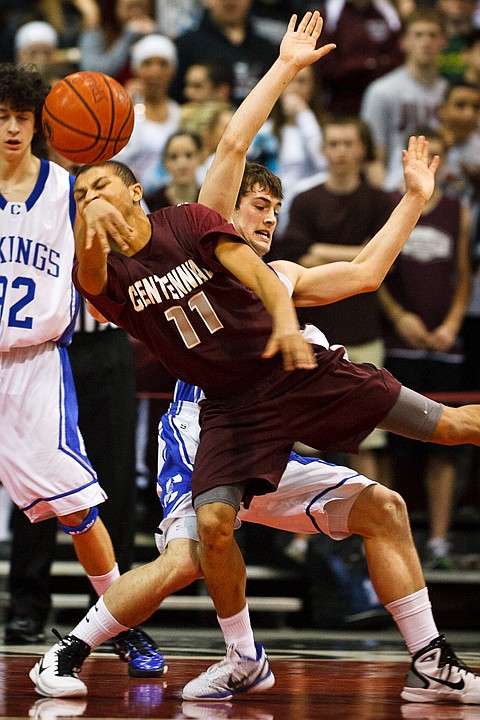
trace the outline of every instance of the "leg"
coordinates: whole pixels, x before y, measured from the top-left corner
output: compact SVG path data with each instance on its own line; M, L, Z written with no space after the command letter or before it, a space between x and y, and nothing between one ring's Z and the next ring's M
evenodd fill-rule
M444 637L439 635L434 622L419 560L412 539L405 505L399 495L379 485L366 488L357 499L349 514L349 529L364 536L367 559L372 581L378 596L392 614L412 656L412 664L401 695L402 699L414 702L448 702L480 704L480 679L460 662Z
M222 502L212 502L199 507L197 511L197 526L200 543L200 562L205 581L219 617L224 618L230 617L240 612L246 606L246 570L243 558L234 538L234 522L237 511L234 507Z
M86 531L71 535L77 557L84 568L89 578L106 575L110 573L115 566L115 557L111 540L109 535L101 519L97 517L92 526ZM89 514L89 510L84 510L79 512L66 515L59 517L59 520L63 526L74 528L80 526Z
M10 596L8 614L8 622L5 629L5 640L7 644L35 643L42 639L42 633L51 608L50 568L54 557L56 545L56 536L58 525L54 517L38 523L31 523L21 510L14 506L12 517L12 547L8 583Z
M422 570L411 532L406 506L402 498L396 493L380 485L371 485L361 492L351 509L348 524L351 532L363 536L368 567L373 586L381 602L385 605L393 601L416 592L425 586Z
M120 577L106 592L104 598L105 604L111 614L118 622L127 627L131 627L145 621L156 611L163 600L170 595L182 589L201 576L198 552L198 543L190 540L180 539L171 541L164 552L152 562L145 565L131 570Z
M456 470L453 461L449 458L437 454L429 456L426 470L425 481L428 500L429 519L430 529L428 545L430 549L431 561L438 563L437 567L447 569L447 564L450 560L448 556L448 544L447 537L451 520ZM436 545L438 550L434 552Z

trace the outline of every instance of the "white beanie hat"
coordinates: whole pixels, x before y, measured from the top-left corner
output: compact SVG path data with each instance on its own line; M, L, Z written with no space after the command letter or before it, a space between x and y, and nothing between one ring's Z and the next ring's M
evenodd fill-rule
M53 26L46 22L40 21L33 21L25 24L18 29L15 35L15 49L19 51L33 44L39 43L43 43L58 47L58 36L56 31Z
M144 60L154 57L160 57L164 58L176 68L177 62L177 52L175 44L168 38L164 36L156 34L150 34L145 36L134 44L131 49L131 61L132 69L136 71Z

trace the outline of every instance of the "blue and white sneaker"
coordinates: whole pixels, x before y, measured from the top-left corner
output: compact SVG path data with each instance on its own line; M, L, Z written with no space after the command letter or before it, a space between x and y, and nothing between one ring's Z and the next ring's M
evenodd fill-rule
M231 699L234 694L260 692L270 688L275 684L275 679L270 667L264 648L261 644L256 644L257 655L255 659L243 656L238 653L235 645L230 645L227 649L226 657L221 661L213 665L198 677L189 682L183 689L182 698L186 700L214 700L223 701Z
M115 652L117 653L121 660L128 663L128 674L132 677L158 677L163 675L167 670L163 656L150 636L139 627L135 627L120 633L113 639Z

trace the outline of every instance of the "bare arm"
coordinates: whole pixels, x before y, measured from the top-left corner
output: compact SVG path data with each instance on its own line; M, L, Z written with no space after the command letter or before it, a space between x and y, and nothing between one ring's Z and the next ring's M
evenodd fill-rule
M215 254L220 263L242 282L256 293L273 319L273 331L263 354L264 358L272 357L281 350L285 370L302 369L313 369L316 364L310 344L304 340L299 330L298 321L294 307L284 285L260 258L246 245L231 240L226 236L222 236L217 245Z
M230 218L234 209L244 170L246 153L256 135L266 120L279 96L300 69L312 64L332 50L336 45L330 44L315 50L316 44L321 32L323 22L318 11L307 12L295 30L297 16L293 15L281 44L279 57L265 75L252 90L233 116L217 148L214 159L199 195L199 202L219 212L223 217Z
M296 306L309 306L327 304L359 293L377 290L412 231L426 203L431 196L434 188L434 178L439 162L437 155L428 166L428 142L422 137L410 138L408 149L403 152L403 162L406 192L386 223L376 235L368 242L351 262L335 262L308 269L285 261L276 261L271 264L288 276L294 286L293 299Z
M107 257L110 250L109 238L114 240L121 250L128 250L128 243L123 239L127 237L130 241L134 234L133 230L125 221L119 210L109 202L101 198L96 198L81 208L77 197L77 215L74 230L76 253L79 264L78 279L83 289L92 294L97 295L102 293L107 283Z

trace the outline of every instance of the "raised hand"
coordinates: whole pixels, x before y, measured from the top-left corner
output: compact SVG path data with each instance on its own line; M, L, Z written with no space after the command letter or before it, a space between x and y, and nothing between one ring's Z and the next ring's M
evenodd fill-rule
M403 153L402 159L406 192L417 193L423 197L426 203L430 199L435 186L435 174L438 168L440 161L439 155L435 155L429 164L429 144L423 135L418 137L413 136L409 138L408 148Z
M317 42L320 36L323 24L323 20L318 11L306 13L296 29L297 15L293 15L290 20L287 30L282 40L280 47L280 59L293 64L299 69L312 64L327 54L337 46L331 43L316 49Z

